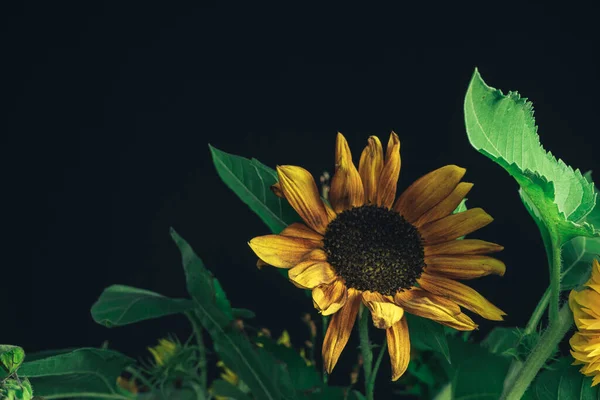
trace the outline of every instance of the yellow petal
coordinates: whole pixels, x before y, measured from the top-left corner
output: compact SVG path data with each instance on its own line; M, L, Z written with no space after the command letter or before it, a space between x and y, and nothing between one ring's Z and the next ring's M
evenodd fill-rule
M461 306L474 312L487 319L501 321L506 314L486 299L473 289L465 285L450 279L431 275L424 272L418 280L418 282L423 289L434 294L445 297Z
M409 332L406 320L406 318L403 318L386 330L386 335L392 370L392 382L397 380L405 373L410 361L410 343Z
M384 161L382 145L378 137L374 136L370 136L368 140L368 144L362 152L359 163L359 172L364 188L365 204L376 203L377 190L380 177L384 165Z
M323 342L322 354L324 365L324 369L330 374L334 368L344 348L347 343L354 325L360 304L361 299L360 292L352 288L348 289L348 299L345 305L337 312L332 316Z
M301 262L297 265L288 271L288 277L293 284L300 288L307 289L312 289L319 285L332 283L336 278L335 272L329 263L323 261L307 260Z
M469 192L473 186L473 183L461 182L455 188L448 196L418 218L413 224L418 227L426 223L438 220L449 215L454 211Z
M452 193L464 175L466 169L453 165L448 165L433 171L425 175L417 180L402 193L394 205L394 210L400 213L409 222L414 222L426 212L442 201Z
M470 317L463 313L461 313L454 318L456 319L450 320L437 320L436 322L460 331L471 331L477 329L478 327Z
M327 261L327 255L326 253L323 249L319 248L315 249L308 253L304 256L302 261L308 260L317 261Z
M422 317L434 320L450 320L461 313L460 308L457 304L440 296L435 295L419 288L413 288L413 289L401 292L397 292L394 297L394 301L407 312Z
M300 167L294 166L278 166L277 170L282 191L289 203L306 223L310 227L318 233L324 234L329 221L325 207L320 197L318 189L312 175L306 170Z
M320 243L316 241L312 240L294 237L289 237L278 235L266 235L253 238L248 244L259 258L266 263L279 268L290 268L296 265L310 252L315 249L320 247Z
M312 291L313 304L320 311L322 315L330 315L336 313L339 309L345 305L348 298L348 290L342 280L338 279L331 284L315 287Z
M360 206L364 204L364 190L361 178L352 160L351 152L348 143L342 134L338 132L336 143L336 151L335 172L331 182L331 188L329 194L329 199L334 211L338 213L351 208Z
M424 246L424 252L425 256L440 255L463 254L466 255L475 255L491 253L502 251L504 247L497 244L476 239L466 239L462 240L456 240L445 242L436 245Z
M436 256L429 256L425 257L425 262L427 266L427 272L434 275L447 277L453 279L472 279L493 274L503 276L506 268L504 263L497 259L491 257L480 255L438 255Z
M290 237L295 237L319 241L323 239L323 235L316 232L304 224L302 223L292 223L283 230L279 235Z
M401 308L391 300L376 292L365 291L362 295L362 300L366 307L370 310L374 326L380 329L386 329L397 323L404 316L404 310Z
M481 208L474 208L460 213L450 215L439 220L428 223L420 227L419 231L424 240L424 245L433 245L452 240L473 232L487 225L494 219Z
M385 164L380 176L377 191L377 205L389 208L392 207L396 194L397 184L401 167L400 148L400 143L397 133L392 132L388 143Z
M324 203L325 208L327 213L328 219L329 222L333 221L337 216L336 212L331 208L328 204Z

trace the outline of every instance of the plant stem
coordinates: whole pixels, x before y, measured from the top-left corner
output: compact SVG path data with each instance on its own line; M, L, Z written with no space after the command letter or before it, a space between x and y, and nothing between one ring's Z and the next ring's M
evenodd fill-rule
M324 341L326 334L328 326L328 317L322 315L322 333L323 341ZM328 383L328 375L326 371L323 371L322 377L323 379L323 383L326 384ZM325 369L324 367L323 370Z
M523 395L540 370L556 349L558 345L568 331L573 322L573 316L568 304L564 304L559 312L556 320L552 321L526 360L520 372L515 381L502 396L502 400L517 400L521 399Z
M539 301L535 309L530 318L524 331L524 334L529 334L533 333L536 329L545 311L548 306L550 298L550 288L547 288L543 295Z
M363 366L365 378L365 393L367 400L373 400L373 391L369 384L371 379L373 356L368 334L369 324L369 313L365 308L363 304L360 305L359 328L360 347L363 359Z
M550 235L552 243L552 259L550 260L550 287L551 297L549 307L550 324L557 321L559 312L560 294L561 268L561 242L557 232L551 230Z
M199 362L198 366L200 369L200 382L203 389L206 394L207 388L207 362L206 349L204 344L203 335L202 329L198 322L195 314L189 311L186 315L190 321L193 329L197 344L199 355Z
M371 373L371 377L367 385L367 392L369 392L373 393L374 391L375 383L378 370L382 361L383 356L387 349L387 340L386 340L383 345L382 345L377 358L375 364Z

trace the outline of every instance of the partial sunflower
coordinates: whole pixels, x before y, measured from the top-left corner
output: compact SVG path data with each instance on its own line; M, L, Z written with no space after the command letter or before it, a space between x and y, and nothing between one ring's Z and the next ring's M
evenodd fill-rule
M291 224L279 234L256 237L248 243L263 264L289 269L289 278L298 288L311 289L314 306L324 315L333 315L324 340L322 352L326 370L330 374L350 336L361 302L369 309L375 326L385 330L392 367L392 380L397 380L406 370L410 356L410 343L405 311L460 330L473 330L478 326L461 311L461 306L491 320L502 320L504 313L474 290L456 280L467 280L491 274L504 275L505 264L484 254L501 251L503 246L475 239L455 240L490 223L493 219L479 207L457 214L452 213L472 187L471 183L460 182L466 169L451 165L440 168L418 179L396 199L396 188L401 166L399 137L392 131L385 154L377 136L371 136L361 155L358 170L354 165L348 143L342 134L337 134L334 176L331 182L330 196L331 207L321 199L316 183L309 172L298 166L277 166L279 182L272 187L274 192L287 200L305 222Z
M587 281L583 290L579 291L571 290L569 297L569 304L574 316L574 320L578 330L571 338L569 342L571 347L571 354L575 360L574 365L584 365L579 371L587 376L593 377L592 387L600 383L600 263L594 259L591 278Z

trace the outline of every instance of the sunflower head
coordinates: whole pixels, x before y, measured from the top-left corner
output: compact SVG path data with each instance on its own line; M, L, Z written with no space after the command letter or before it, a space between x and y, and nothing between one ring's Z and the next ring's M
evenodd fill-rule
M304 222L291 224L279 234L256 237L248 243L258 257L260 266L268 265L288 269L289 280L297 287L312 290L313 305L324 315L333 315L323 344L323 356L327 372L331 372L348 340L361 303L370 310L375 327L385 329L392 366L392 380L398 379L407 368L410 357L410 346L405 311L460 330L474 330L477 326L470 317L463 313L461 307L492 320L502 320L504 313L471 288L459 282L492 274L503 275L506 266L500 261L485 254L501 251L503 246L475 239L458 239L490 223L493 219L479 207L457 214L452 213L474 185L461 181L466 170L454 165L444 166L424 176L412 184L397 198L396 193L401 164L399 137L392 131L385 152L379 139L372 135L361 154L358 169L353 162L349 145L342 134L337 135L335 157L335 172L331 180L329 195L330 204L322 200L313 177L305 169L295 166L277 166L278 182L273 188L274 193L286 199Z
M160 367L165 366L177 353L179 348L178 344L171 340L162 338L163 339L159 339L159 343L157 346L148 348L153 357L155 364Z
M573 313L576 326L578 330L570 339L571 353L575 360L574 365L583 365L580 372L587 376L593 377L592 387L600 383L600 264L598 260L594 260L590 279L587 281L583 290L579 291L571 290L569 297L569 305Z

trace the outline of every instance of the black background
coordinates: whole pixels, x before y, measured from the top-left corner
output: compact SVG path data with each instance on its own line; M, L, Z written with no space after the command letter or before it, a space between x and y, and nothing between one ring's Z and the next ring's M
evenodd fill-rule
M496 219L476 236L506 246L500 257L508 265L505 278L485 277L472 285L509 314L502 326L524 325L548 282L544 251L535 226L522 206L512 177L470 147L464 128L462 104L469 80L476 65L489 85L505 90L517 90L534 102L542 144L569 164L584 171L596 168L595 155L599 91L597 49L592 9L524 4L493 7L426 4L380 8L293 5L241 7L230 3L185 5L83 2L64 5L22 3L3 15L3 91L7 125L2 136L4 243L0 293L0 342L22 345L27 352L63 347L96 346L109 339L111 346L132 356L146 356L145 347L172 331L185 338L189 330L184 318L175 317L109 330L93 323L88 310L105 286L118 282L176 297L187 296L179 255L167 232L171 225L188 240L223 285L234 305L257 311L255 325L268 327L276 334L287 328L298 346L305 340L301 314L313 308L304 294L273 271L255 269L255 258L246 244L251 237L267 233L267 228L218 178L210 158L208 143L231 153L257 158L268 165L286 164L303 165L315 175L332 168L336 131L344 132L357 158L369 135L376 134L386 142L391 129L399 133L403 148L400 190L426 172L452 162L467 168L466 180L476 184L469 196L469 206L482 206ZM496 325L475 317L481 327L480 336ZM348 381L343 371L332 376L337 384ZM342 356L342 363L350 365L353 358Z

